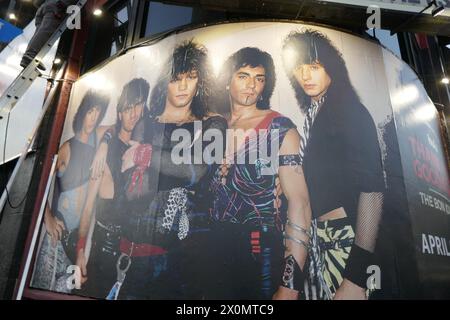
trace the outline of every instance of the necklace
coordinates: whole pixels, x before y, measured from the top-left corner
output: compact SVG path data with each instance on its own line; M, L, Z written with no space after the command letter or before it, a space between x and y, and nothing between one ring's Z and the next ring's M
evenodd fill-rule
M238 116L235 120L230 120L228 124L229 124L229 128L236 128L235 125L239 120L247 120L254 119L256 117L264 117L266 116L265 112L264 114L260 114L249 116L247 116L243 118L244 115L242 114Z
M232 120L230 118L229 127L232 128L233 128L235 123L239 121L241 119L242 115L237 118L238 119Z
M188 116L183 118L184 119L178 120L170 119L169 117L165 117L159 116L156 117L157 121L161 123L173 123L179 126L180 125L181 125L188 122L193 122L191 121L195 119L193 117L190 113Z

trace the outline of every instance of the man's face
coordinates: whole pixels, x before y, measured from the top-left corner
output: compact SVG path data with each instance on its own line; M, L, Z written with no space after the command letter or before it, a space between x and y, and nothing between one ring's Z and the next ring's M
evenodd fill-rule
M144 107L144 103L138 103L128 108L121 112L119 112L119 120L120 118L122 130L124 130L127 132L132 132L136 124L141 118L143 115Z
M177 75L176 79L172 80L168 85L167 96L167 103L174 107L179 108L189 106L197 92L198 77L198 73L195 69L189 72Z
M248 106L255 105L260 98L263 92L265 84L266 79L266 75L265 70L262 66L253 67L249 66L245 66L237 70L232 76L229 88L230 95L234 105Z
M100 114L100 108L97 106L93 106L87 113L84 118L83 123L83 131L88 134L92 133L95 128L96 128L98 119Z
M302 88L308 96L310 96L313 100L317 101L325 94L329 87L331 83L331 79L325 69L322 65L318 63L312 64L305 64L301 65L294 70L294 76Z

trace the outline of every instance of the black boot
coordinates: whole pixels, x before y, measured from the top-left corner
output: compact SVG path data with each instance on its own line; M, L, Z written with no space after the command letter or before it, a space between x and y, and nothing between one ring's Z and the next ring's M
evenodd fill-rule
M31 57L27 55L23 55L22 59L20 63L20 66L24 68L25 68L32 62L34 58ZM47 70L46 69L42 62L39 62L37 66L37 68L43 71Z

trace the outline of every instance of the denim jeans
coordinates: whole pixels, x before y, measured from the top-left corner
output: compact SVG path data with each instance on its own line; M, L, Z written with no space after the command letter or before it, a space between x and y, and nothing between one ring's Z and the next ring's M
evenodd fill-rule
M67 273L67 267L72 264L68 258L60 241L57 241L56 247L52 247L51 238L48 233L45 233L42 244L36 259L35 267L31 283L32 287L65 293L70 293L71 291L67 285L67 280L71 274Z
M34 58L49 39L54 32L58 27L62 21L65 14L57 7L56 3L45 3L40 6L36 14L35 21L36 28L35 32L28 45L24 55L30 58Z
M166 253L161 255L157 255L142 257L135 257L131 258L131 264L130 268L127 272L125 280L123 284L119 295L119 299L128 300L134 300L138 299L142 300L155 299L170 299L170 282L167 276L168 266L168 257Z
M102 299L106 298L109 292L117 280L116 264L120 255L120 250L119 246L120 240L120 232L117 230L109 230L102 227L97 223L95 226L92 238L92 246L87 265L87 281L83 286L80 294Z
M208 257L208 266L210 270L205 272L206 282L205 298L210 299L271 299L281 282L282 274L282 265L284 254L282 233L270 228L244 225L236 223L218 222L212 229L208 241L209 247L205 251ZM251 236L258 233L257 250L253 244L256 240Z

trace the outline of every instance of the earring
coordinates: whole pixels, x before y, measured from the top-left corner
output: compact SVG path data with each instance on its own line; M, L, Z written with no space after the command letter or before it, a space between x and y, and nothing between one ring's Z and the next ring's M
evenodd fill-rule
M226 87L227 92L228 91L229 91L230 88L228 84Z
M263 101L263 99L262 95L261 95L259 100L262 101Z

